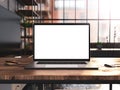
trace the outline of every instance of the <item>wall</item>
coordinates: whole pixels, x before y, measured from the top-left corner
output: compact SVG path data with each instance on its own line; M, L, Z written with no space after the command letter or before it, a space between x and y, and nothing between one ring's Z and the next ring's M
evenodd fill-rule
M9 10L13 12L15 12L16 8L16 0L0 0L0 5Z
M19 35L20 35L20 17L14 13L10 11L9 11L6 9L0 6L0 13L1 11L0 18L0 37L3 41L3 39L10 40L14 40L9 42L15 42L13 41L17 42L20 42L20 37L16 36Z
M16 14L10 11L9 11L5 8L1 6L0 7L0 51L1 55L4 55L13 54L13 52L17 51L15 50L20 50L21 37L20 32L20 17Z
M0 5L8 9L8 0L0 0Z
M9 0L9 10L13 12L15 12L16 8L16 0Z

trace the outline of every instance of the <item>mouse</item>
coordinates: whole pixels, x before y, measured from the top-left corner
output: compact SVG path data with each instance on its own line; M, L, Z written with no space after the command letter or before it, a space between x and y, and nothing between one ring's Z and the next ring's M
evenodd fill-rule
M113 65L108 64L104 64L105 67L113 67Z

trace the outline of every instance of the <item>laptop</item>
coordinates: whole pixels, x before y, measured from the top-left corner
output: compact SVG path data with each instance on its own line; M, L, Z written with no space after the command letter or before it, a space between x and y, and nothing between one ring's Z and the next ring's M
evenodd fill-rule
M34 61L30 64L25 67L25 69L95 69L95 70L99 68L93 66L89 66L88 64L90 60L90 24L88 23L41 23L39 24L34 24L34 52L33 59Z

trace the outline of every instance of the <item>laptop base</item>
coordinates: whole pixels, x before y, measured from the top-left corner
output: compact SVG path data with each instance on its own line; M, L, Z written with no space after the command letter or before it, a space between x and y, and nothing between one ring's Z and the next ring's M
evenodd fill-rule
M86 64L67 64L69 63L65 64L67 63L63 64L64 63L59 64L55 64L49 63L50 64L40 63L38 65L38 62L34 62L24 67L26 69L32 70L30 69L35 70L43 70L41 69L48 70L98 70L98 67L92 66L90 66Z

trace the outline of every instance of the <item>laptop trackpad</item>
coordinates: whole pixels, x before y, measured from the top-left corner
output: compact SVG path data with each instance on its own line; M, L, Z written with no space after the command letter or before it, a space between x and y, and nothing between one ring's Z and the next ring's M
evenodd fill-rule
M75 68L85 66L87 65L75 64L45 64L45 67L48 68Z
M85 67L88 65L86 64L39 64L36 66L43 68L72 68Z

